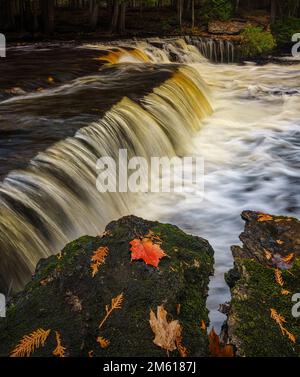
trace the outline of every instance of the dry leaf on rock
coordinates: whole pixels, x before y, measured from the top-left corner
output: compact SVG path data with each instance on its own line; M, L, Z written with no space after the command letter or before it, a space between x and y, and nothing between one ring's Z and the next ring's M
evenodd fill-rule
M10 356L13 357L22 357L26 356L29 357L35 350L37 348L44 346L45 342L50 334L51 330L45 330L41 328L40 328L27 335L25 335L14 349L11 351Z
M178 320L173 320L169 322L167 320L167 312L162 305L157 307L157 317L151 309L150 311L150 318L149 322L152 330L155 335L153 342L158 346L168 351L173 351L177 349L177 345L176 344L177 340L181 338L182 327Z
M105 259L109 251L108 247L99 247L93 254L91 260L92 277L94 277L98 271L99 267L104 263L105 263Z
M258 220L256 221L260 222L271 221L273 220L273 218L271 215L265 214L260 214L258 216Z
M105 308L106 313L99 325L99 328L101 328L111 314L114 310L121 309L124 298L123 292L117 296L111 299L111 305L106 305Z
M216 357L234 357L234 353L232 345L228 344L224 345L225 344L221 344L219 336L215 333L214 329L213 327L208 336L209 342L209 351L211 356Z
M53 355L59 357L65 357L65 353L66 347L63 347L61 341L61 336L59 332L55 330L56 338L57 345L53 352Z
M108 347L110 343L110 341L109 340L99 336L99 338L98 336L96 340L100 345L100 347L104 349Z

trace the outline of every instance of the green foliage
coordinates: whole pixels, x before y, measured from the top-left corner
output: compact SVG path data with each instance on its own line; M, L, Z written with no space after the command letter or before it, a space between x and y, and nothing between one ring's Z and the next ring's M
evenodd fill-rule
M277 41L278 45L283 45L291 42L292 36L296 33L300 33L300 19L298 18L287 18L276 23L273 27L273 32Z
M241 35L242 39L241 46L243 56L248 57L258 56L269 52L273 50L276 46L276 42L271 32L265 31L260 27L248 26Z
M211 20L218 20L225 21L230 19L233 13L233 9L232 2L229 0L202 0L202 2L201 6L199 10L199 18L203 19L206 23L207 22Z

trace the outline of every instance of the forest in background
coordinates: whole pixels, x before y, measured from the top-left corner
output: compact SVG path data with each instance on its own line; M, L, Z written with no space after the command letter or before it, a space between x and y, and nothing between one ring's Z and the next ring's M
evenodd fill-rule
M250 25L246 32L244 41L250 40L251 46L247 50L253 54L262 51L269 51L277 45L284 45L291 41L291 36L300 30L300 0L9 0L0 0L0 32L5 33L8 39L20 41L35 40L43 38L60 39L82 39L90 37L97 38L113 38L122 36L133 37L162 36L167 35L190 34L201 35L210 31L210 23L214 22L229 23L227 30L232 30L230 23L250 20ZM255 23L251 25L251 16Z

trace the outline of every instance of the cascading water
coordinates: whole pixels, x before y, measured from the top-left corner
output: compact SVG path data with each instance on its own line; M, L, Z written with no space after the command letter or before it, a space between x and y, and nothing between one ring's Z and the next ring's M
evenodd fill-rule
M234 43L228 40L215 40L208 38L204 38L192 36L193 37L186 37L187 42L197 47L203 56L213 62L220 63L234 63L237 59L236 49Z
M186 153L192 137L199 129L202 118L211 113L211 107L205 95L204 85L197 70L191 67L182 67L175 70L172 77L141 100L139 104L125 98L107 112L101 120L79 130L74 137L61 141L35 157L26 170L13 172L8 175L0 187L0 240L1 258L0 271L2 282L8 285L12 279L14 289L20 289L28 279L39 259L57 251L69 241L83 234L98 234L108 222L134 210L135 195L116 193L99 194L96 187L96 161L102 156L110 156L117 159L119 149L128 149L128 157L135 155L144 157L148 159L152 156L172 156ZM146 56L141 50L138 54L134 49L134 56L144 59ZM120 50L118 54L121 60L128 52ZM105 59L115 58L117 52L113 51Z
M39 258L58 251L68 241L86 233L93 234L100 233L108 221L129 213L151 219L173 223L193 234L207 238L215 250L215 274L211 281L208 302L212 324L218 331L225 317L218 312L218 306L229 298L229 291L224 281L224 274L232 265L230 246L239 242L238 236L244 227L239 214L245 209L300 216L299 175L300 64L256 66L252 64L237 65L211 64L206 58L230 63L235 59L233 45L215 46L210 42L198 42L188 39L174 40L124 41L119 44L82 46L69 58L73 61L80 54L94 57L84 78L76 65L75 79L56 87L11 98L0 103L1 116L10 127L4 135L0 132L4 146L0 151L0 158L5 161L7 172L17 159L6 151L14 151L27 158L22 142L33 148L37 129L45 138L43 145L52 145L34 158L26 169L10 172L0 187L0 210L1 286L7 286L13 281L14 288L19 290L29 277ZM148 158L152 156L199 155L205 158L205 198L193 189L182 193L100 194L96 189L96 159L104 155L116 156L119 148L128 148L129 156L138 155ZM17 132L12 144L10 138L21 118L22 139L18 141ZM61 141L54 145L45 137L52 132ZM111 104L103 117L96 116L105 103ZM33 122L32 133L27 130Z

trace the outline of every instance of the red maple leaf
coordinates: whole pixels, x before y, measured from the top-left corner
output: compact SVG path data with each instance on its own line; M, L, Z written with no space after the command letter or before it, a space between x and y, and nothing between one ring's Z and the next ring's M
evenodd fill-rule
M162 258L167 255L166 254L160 247L159 245L153 243L151 239L147 238L143 238L142 240L138 239L135 239L130 242L131 248L130 247L131 255L131 260L136 260L143 259L146 264L151 265L157 268L161 258Z

